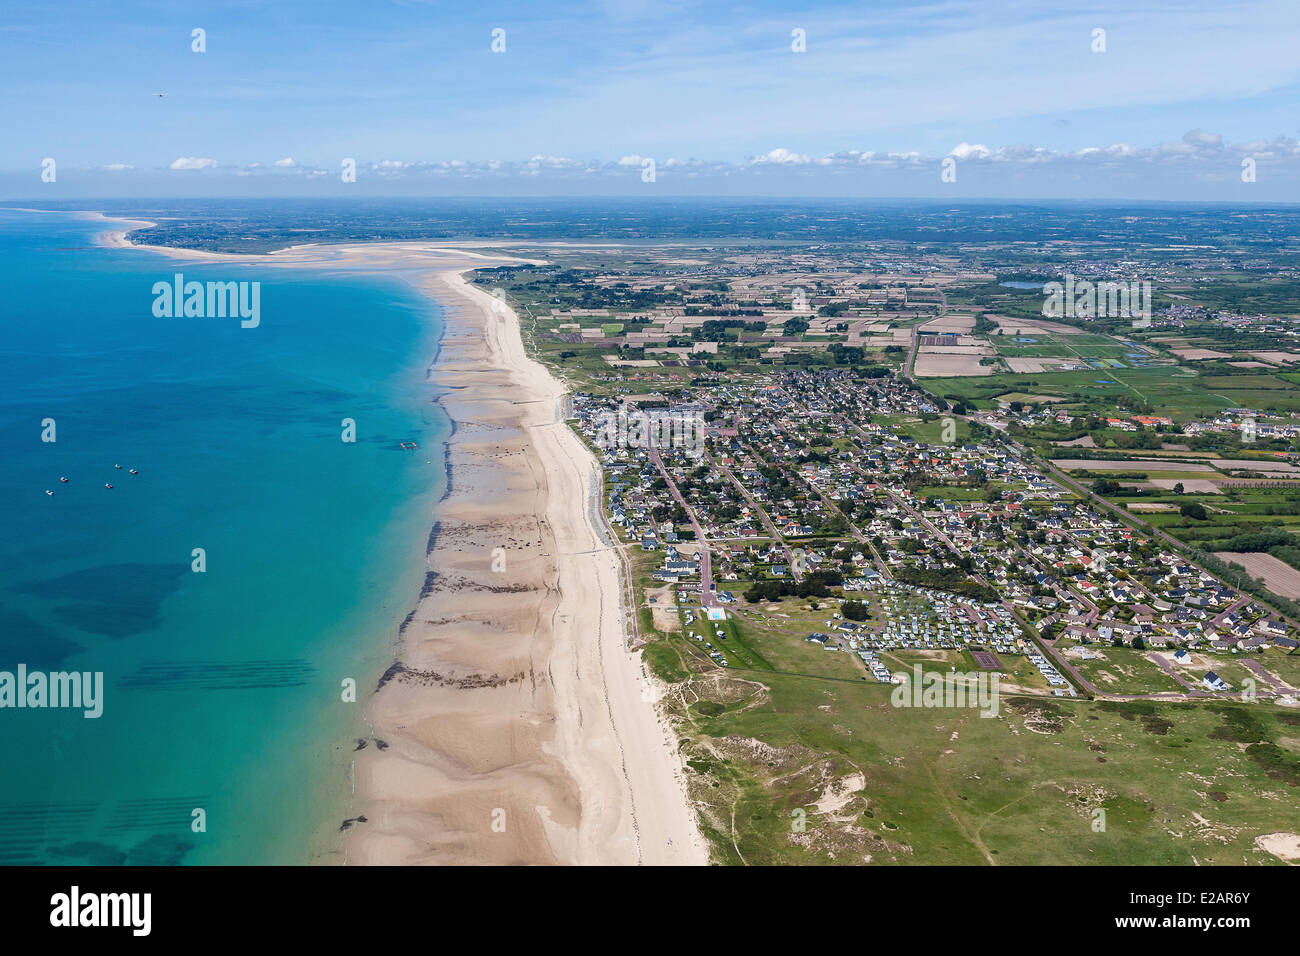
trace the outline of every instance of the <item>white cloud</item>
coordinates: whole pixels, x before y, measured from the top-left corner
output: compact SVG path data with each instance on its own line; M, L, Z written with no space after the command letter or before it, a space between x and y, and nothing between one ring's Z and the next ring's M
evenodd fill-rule
M1206 146L1217 147L1221 146L1223 141L1221 135L1217 133L1209 132L1198 129L1187 131L1182 138L1184 143L1195 146Z
M115 172L130 170L135 168L133 165L121 163L113 163L101 167L105 170Z
M1016 184L1071 183L1108 180L1111 176L1147 177L1150 182L1239 182L1241 158L1250 156L1270 169L1270 180L1300 181L1300 142L1284 136L1227 142L1221 134L1194 129L1175 140L1139 146L1126 142L1058 149L1024 143L1001 145L962 141L951 149L892 150L849 148L823 154L781 146L743 159L688 159L664 151L657 163L662 177L674 183L738 180L779 180L822 188L831 184L852 189L868 184L938 181L933 169L945 155L982 170L983 183L999 182L998 176L1012 176ZM639 153L580 159L542 153L519 159L460 159L370 160L367 167L378 177L393 182L504 182L532 179L557 184L599 180L625 180L630 169L640 168L648 159ZM269 164L249 163L239 175L271 176L288 171L304 179L323 180L329 172L286 158ZM222 168L214 159L182 157L171 168L192 170ZM125 163L108 168L131 169Z
M814 162L809 156L796 153L784 148L771 149L768 153L753 158L752 162L756 164L770 163L780 165L807 165Z
M539 154L532 157L528 162L529 168L534 169L544 168L559 169L570 169L581 168L585 166L583 162L566 157L543 155ZM619 161L619 165L629 165L625 161L632 157L625 157ZM638 157L638 166L641 161Z
M198 170L212 168L219 166L216 160L209 158L187 157L180 157L171 163L169 168L173 170Z

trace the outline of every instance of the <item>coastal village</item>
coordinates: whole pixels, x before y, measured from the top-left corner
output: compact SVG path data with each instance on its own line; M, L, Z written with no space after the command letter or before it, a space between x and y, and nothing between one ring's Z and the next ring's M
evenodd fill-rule
M963 285L996 282L997 274L950 257L904 258L879 249L852 265L843 256L806 248L793 254L758 251L693 260L679 255L662 268L608 264L595 272L502 270L480 277L480 285L505 280L533 321L549 362L576 382L571 422L600 457L605 477L605 517L620 542L637 555L639 606L653 601L657 626L669 627L664 608L676 609L671 627L694 645L703 666L736 668L763 655L742 653L735 632L776 622L795 605L819 619L777 628L786 637L855 662L861 679L893 684L913 661L1000 673L1006 686L1045 696L1179 697L1240 694L1295 697L1300 671L1289 658L1300 634L1292 618L1192 558L1174 539L1136 524L1085 488L1092 463L1045 456L1034 435L1108 434L1131 444L1164 432L1188 440L1245 435L1282 446L1300 436L1300 420L1282 412L1240 406L1181 418L1119 398L1115 408L1002 387L987 401L945 391L952 384L1020 371L1078 378L1130 369L1169 375L1201 354L1130 335L1083 334L1075 327L961 306ZM1281 477L1300 453L1274 452L1275 466L1218 462L1224 481ZM1082 263L1078 275L1126 278L1113 264ZM1276 349L1237 364L1289 361L1292 354ZM1094 444L1087 438L1054 442L1083 457ZM1166 308L1154 328L1185 334L1174 315ZM1229 330L1241 323L1222 310L1202 317ZM1141 516L1173 506L1136 502L1127 511Z
M569 389L560 413L601 466L591 511L625 566L625 639L662 686L661 706L680 738L688 785L715 853L734 862L769 859L905 861L914 850L994 861L954 820L1001 826L997 807L1034 803L1011 817L1038 832L1045 811L1070 839L1072 858L1130 860L1132 834L1150 825L1200 859L1225 857L1215 820L1234 820L1300 779L1288 750L1300 707L1300 407L1284 377L1300 358L1294 317L1273 315L1267 324L1236 322L1237 308L1181 312L1176 322L1159 294L1149 326L1127 318L1045 318L1043 270L1004 248L989 256L901 250L884 243L856 250L840 246L547 249L552 263L479 271L474 281L517 311L528 347ZM1191 301L1200 257L1173 265L1088 251L1067 269L1098 282L1155 276ZM1089 842L1095 811L1115 805L1139 808L1113 841ZM816 835L791 834L782 819L804 809ZM978 807L966 797L998 790Z
M1294 628L1274 612L1074 496L992 431L964 421L965 441L921 441L882 419L929 424L956 432L957 419L940 417L928 396L895 378L864 378L849 371L784 373L765 383L670 397L656 394L611 400L583 394L575 399L575 425L596 446L602 419L642 406L645 414L698 415L704 437L702 448L599 447L607 480L606 514L621 540L658 562L650 576L655 586L674 590L689 633L716 664L732 664L717 633L690 631L703 613L745 621L766 594L808 592L828 609L826 625L803 636L811 643L860 659L865 679L899 681L883 655L909 650L949 652L941 660L957 663L963 650L984 670L1004 671L1007 659L1024 658L1039 678L1025 685L1057 696L1110 693L1094 665L1116 649L1141 653L1180 687L1151 693L1206 695L1240 690L1219 673L1256 674L1258 694L1296 693L1267 670L1262 653L1286 654L1297 647ZM868 609L862 622L841 613L846 603Z

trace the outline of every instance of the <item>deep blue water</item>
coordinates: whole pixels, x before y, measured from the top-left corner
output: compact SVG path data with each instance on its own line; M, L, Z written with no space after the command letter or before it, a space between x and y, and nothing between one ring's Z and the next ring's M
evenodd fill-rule
M92 247L105 224L56 215L0 211L0 509L0 667L104 672L103 717L87 720L76 710L0 710L0 862L297 863L330 849L346 806L348 753L365 728L359 712L391 656L398 625L418 594L432 509L444 480L442 440L449 428L424 377L441 327L435 305L400 281L298 270L182 262L147 252ZM177 272L189 279L261 281L261 323L250 330L231 318L155 318L151 286ZM358 681L358 703L341 701L343 679ZM356 420L357 442L341 441L343 418ZM55 420L56 442L41 441L44 419ZM206 572L191 569L195 547L206 552ZM195 807L206 813L206 833L191 827ZM418 441L419 451L402 451L402 440Z

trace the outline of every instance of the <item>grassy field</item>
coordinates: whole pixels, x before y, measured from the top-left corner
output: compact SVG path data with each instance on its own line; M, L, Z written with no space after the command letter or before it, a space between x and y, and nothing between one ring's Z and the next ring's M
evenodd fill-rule
M1252 846L1255 836L1296 828L1300 758L1279 743L1300 735L1300 715L1265 704L1163 705L1047 701L1035 698L1003 698L1000 716L982 720L974 710L897 708L890 704L888 688L771 674L760 680L702 675L675 689L675 712L689 762L693 795L701 802L704 828L720 863L1126 864L1255 863L1278 862ZM1094 831L1095 810L1105 810L1105 832Z
M1266 670L1293 687L1300 687L1300 653L1291 652L1285 653L1278 652L1270 655L1261 662Z
M741 642L767 666L719 668L709 662L695 641L676 635L654 641L647 653L657 673L673 685L666 703L682 740L691 790L716 862L739 864L990 864L1277 863L1252 843L1257 835L1295 830L1300 813L1300 713L1268 704L1068 701L1003 694L996 718L982 719L974 708L899 708L890 703L891 687L862 679L864 672L852 655L824 650L804 640L810 631L827 629L829 602L788 599L777 604L743 605L727 624L727 642L713 641L730 656ZM1104 672L1116 677L1116 692L1179 689L1179 685L1138 652L1105 647L1106 661L1088 663L1092 678L1106 687ZM973 669L966 654L901 651L885 655L890 666ZM1269 654L1268 666L1283 679L1300 677L1300 659ZM1234 686L1248 674L1238 660L1213 661ZM1004 660L1011 672L1028 668L1023 657ZM1105 831L1094 831L1097 810L1105 810Z
M1251 405L1249 392L1214 390L1207 388L1203 379L1195 370L1180 366L1155 366L1146 368L1112 368L1065 372L1003 373L985 377L955 377L932 383L931 390L946 397L956 396L981 408L993 408L998 396L1014 392L1060 397L1081 403L1081 407L1113 415L1120 397L1143 402L1179 422L1239 405Z
M1056 357L1064 359L1112 359L1120 362L1124 368L1134 364L1148 364L1155 358L1132 346L1105 335L1083 333L1077 334L1062 334L1041 332L1022 336L1012 335L990 335L988 339L1002 357Z
M960 418L946 419L945 415L929 422L915 417L893 416L877 416L872 420L878 424L890 425L902 436L909 437L916 441L932 444L944 444L945 429L952 427L952 443L962 444L971 441L971 425L967 420Z
M730 623L743 637L744 641L769 663L768 669L789 673L840 680L861 680L865 671L856 658L842 651L829 651L805 638L812 632L827 632L829 628L826 623L833 611L825 607L818 611L806 610L807 603L788 600L780 603L779 610L772 608L764 611L753 605L741 607L737 613L743 615L743 620L730 612Z
M986 486L976 487L948 486L924 486L916 490L917 496L922 499L933 496L948 501L977 501L983 498ZM996 482L988 482L987 485L998 489L1007 487L1006 483Z
M1182 693L1186 688L1146 656L1148 652L1125 647L1116 647L1094 643L1087 648L1093 653L1099 655L1099 659L1081 659L1073 655L1068 657L1072 665L1099 691L1111 694L1149 694L1167 692ZM1074 642L1063 639L1056 646L1062 651L1074 646ZM1188 680L1195 685L1195 680Z

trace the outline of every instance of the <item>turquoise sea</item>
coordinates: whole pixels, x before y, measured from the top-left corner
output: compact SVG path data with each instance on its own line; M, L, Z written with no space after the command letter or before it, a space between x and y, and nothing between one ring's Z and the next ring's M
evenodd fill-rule
M337 861L338 827L347 813L349 755L365 728L361 710L394 653L398 627L419 593L433 509L445 483L443 440L450 429L425 375L442 327L436 305L400 280L173 260L148 251L95 248L93 238L111 225L61 215L0 210L0 510L0 669L103 671L103 716L87 720L79 710L0 709L0 863L292 863ZM178 272L198 281L261 281L261 325L242 329L237 318L155 318L151 287ZM342 681L357 681L357 703L342 701ZM356 442L341 440L345 417L356 420ZM42 441L44 419L54 419L56 442ZM195 548L205 550L206 571L193 571ZM202 809L206 830L194 832L195 809Z

